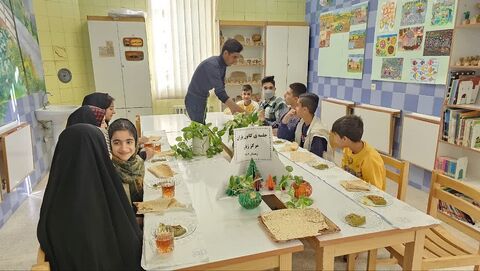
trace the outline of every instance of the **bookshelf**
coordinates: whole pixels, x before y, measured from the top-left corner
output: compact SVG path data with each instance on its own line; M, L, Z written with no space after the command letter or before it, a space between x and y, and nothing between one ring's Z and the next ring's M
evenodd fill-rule
M480 13L480 9L476 7L476 1L466 0L458 0L455 26L453 30L453 37L450 54L449 71L446 86L444 104L442 108L440 128L436 155L437 159L436 168L442 171L448 167L444 167L446 159L452 159L453 163L463 161L465 156L468 160L466 172L460 181L476 189L480 190L480 150L480 144L476 144L480 135L480 100L475 88L480 85L480 66L476 63L472 65L459 63L461 58L480 55L480 23L468 24L463 24L464 12L470 11L471 22L475 21L476 16ZM449 216L462 220L458 215L448 213Z

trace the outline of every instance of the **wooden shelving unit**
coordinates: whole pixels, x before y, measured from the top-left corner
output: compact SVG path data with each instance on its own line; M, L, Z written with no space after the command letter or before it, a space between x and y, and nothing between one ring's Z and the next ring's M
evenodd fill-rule
M480 112L480 100L477 96L476 102L472 104L449 104L449 100L447 100L447 96L450 86L450 80L447 78L445 96L445 101L442 109L440 130L437 145L436 157L446 156L456 159L463 157L468 157L468 162L467 169L462 182L480 190L480 167L478 166L480 162L480 150L466 146L454 144L449 142L444 139L444 132L446 128L450 129L455 127L455 138L460 134L463 140L471 140L469 135L465 133L461 134L462 130L457 128L457 122L452 123L450 118L446 121L445 116L446 109L450 111L456 109L463 109L466 111L476 111ZM478 9L475 7L476 1L466 0L458 0L456 16L456 24L453 30L453 37L450 55L449 72L464 72L468 70L475 72L475 76L480 76L480 66L462 66L456 65L460 57L475 56L480 54L480 46L477 45L480 43L480 23L466 25L462 24L465 11L470 11L474 18ZM464 115L464 125L467 117ZM449 127L444 126L449 122ZM458 123L461 123L461 118Z
M235 83L230 81L229 78L232 72L237 71L245 72L247 77L246 80L252 80L253 74L260 74L261 79L265 74L265 32L266 22L258 22L224 21L220 21L219 25L221 34L220 37L220 45L229 38L235 38L235 36L240 36L240 41L244 48L241 54L245 62L232 65L227 68L225 79L227 83L225 85L227 93L232 99L241 94L241 86L245 84L250 84L253 89L253 93L261 93L261 86L259 82L249 82ZM259 59L261 64L250 64L244 63L249 59ZM261 35L261 41L257 43L253 42L252 35L259 34ZM222 110L225 109L225 105L222 105Z

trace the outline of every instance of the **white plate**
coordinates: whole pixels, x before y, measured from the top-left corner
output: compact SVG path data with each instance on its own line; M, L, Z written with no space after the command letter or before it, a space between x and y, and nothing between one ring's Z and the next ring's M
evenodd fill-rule
M144 178L144 183L148 186L156 190L161 190L160 182L161 183L166 181L169 179L173 179L175 183L175 186L179 186L181 183L181 178L174 176L175 177L167 178L158 178L154 177Z
M378 193L372 192L368 192L364 193L360 193L355 196L355 199L359 202L367 206L376 207L383 207L388 206L392 204L392 201L387 197ZM384 205L377 205L375 204L366 197L369 195L374 195L383 197L386 201L386 204Z
M345 224L350 227L357 228L373 228L377 227L382 223L382 219L376 214L372 212L368 212L367 210L360 208L353 208L355 209L341 211L338 216L339 216L340 221L341 221ZM366 220L365 224L357 227L352 226L348 224L345 218L348 214L352 214L350 213L354 213L358 215L365 216Z
M161 223L168 225L180 225L186 229L186 233L173 239L177 240L182 239L190 235L195 231L197 227L197 223L196 219L194 215L191 211L180 210L178 211L174 211L162 214L163 215L156 215L154 219L154 225L158 226ZM155 232L157 227L152 228L152 235L155 236Z

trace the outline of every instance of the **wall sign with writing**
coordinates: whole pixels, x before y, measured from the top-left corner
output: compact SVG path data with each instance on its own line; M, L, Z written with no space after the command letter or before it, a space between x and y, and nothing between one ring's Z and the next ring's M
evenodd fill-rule
M263 126L261 127L251 127L234 129L234 158L236 162L247 161L252 158L256 160L271 160L272 146L272 130L270 126Z

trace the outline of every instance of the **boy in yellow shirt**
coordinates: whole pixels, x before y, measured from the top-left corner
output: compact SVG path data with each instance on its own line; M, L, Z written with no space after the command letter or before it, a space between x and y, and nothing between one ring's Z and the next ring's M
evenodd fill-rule
M361 140L363 133L363 123L361 117L354 115L349 115L337 119L332 126L332 130L331 131L335 147L343 148L344 155L342 161L342 168L359 178L385 191L386 179L386 172L383 160L375 149L365 142Z
M238 105L248 113L251 113L258 110L259 106L259 104L253 100L252 99L253 93L252 86L248 84L244 85L243 85L241 98L243 99L239 101L238 100L237 105Z

